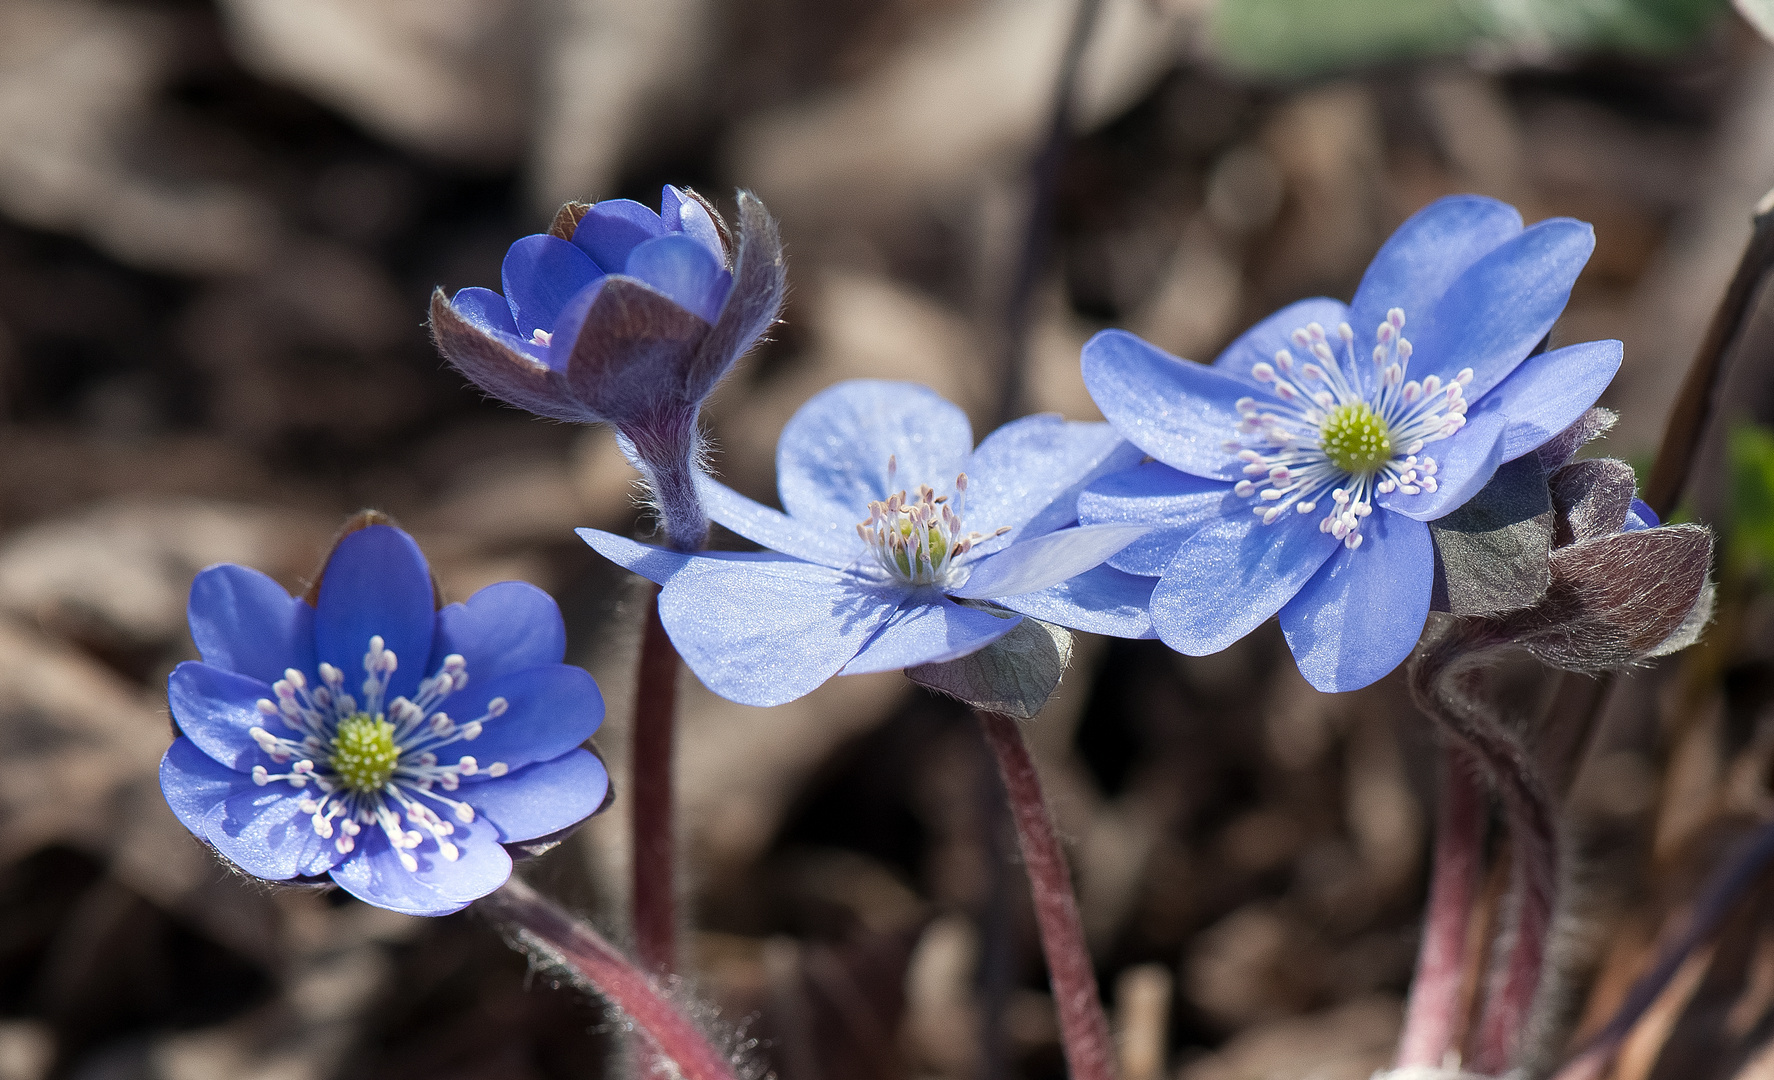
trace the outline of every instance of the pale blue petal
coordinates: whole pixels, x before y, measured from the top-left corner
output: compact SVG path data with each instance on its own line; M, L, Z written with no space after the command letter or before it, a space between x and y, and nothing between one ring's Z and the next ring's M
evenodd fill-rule
M1427 525L1399 515L1377 512L1361 524L1362 545L1356 550L1339 549L1280 612L1280 624L1300 671L1311 685L1324 692L1353 691L1377 681L1403 663L1415 647L1426 622L1434 576L1434 550Z
M1606 340L1577 344L1531 357L1481 399L1486 408L1494 401L1508 421L1502 448L1502 460L1507 462L1535 450L1565 430L1592 406L1609 384L1621 365L1623 347L1620 341Z
M416 881L450 902L469 902L491 893L505 883L510 876L512 863L509 855L501 845L499 829L492 822L478 816L469 824L454 815L453 808L409 789L409 796L425 803L442 819L451 823L454 829L448 838L457 848L457 859L446 859L435 841L428 835L418 848L407 849L419 866L412 874Z
M1028 416L1007 424L992 433L977 448L968 467L969 486L961 507L964 528L989 537L975 546L975 552L988 553L1075 522L1077 495L1084 485L1105 472L1135 464L1143 455L1108 424L1066 421L1055 414ZM1013 530L1001 538L990 535L1002 526Z
M1257 363L1274 364L1278 351L1289 350L1303 363L1306 358L1290 338L1294 331L1315 322L1323 326L1332 341L1336 341L1336 327L1348 317L1348 307L1339 301L1327 298L1312 298L1294 303L1263 319L1228 346L1213 362L1214 369L1246 384L1247 388L1269 392L1270 385L1256 379L1251 372ZM1371 347L1366 354L1357 352L1357 360L1367 359L1371 368Z
M847 527L835 521L816 526L755 502L707 476L696 475L697 493L709 518L740 536L773 550L838 569L845 568L870 559L866 545L855 530L855 521Z
M1342 542L1319 528L1320 516L1285 513L1269 526L1251 511L1251 502L1226 491L1220 516L1181 544L1152 595L1153 626L1168 646L1189 655L1207 655L1227 648L1274 614L1304 586Z
M671 185L666 185L662 192L660 217L667 226L698 241L724 266L727 252L721 240L719 229L707 210L698 200L684 195Z
M1157 576L1135 576L1103 564L1042 591L996 599L997 604L1044 621L1078 630L1126 638L1155 638L1149 610L1152 594L1158 582Z
M798 560L737 560L694 557L666 581L659 600L662 621L683 659L708 688L732 701L749 705L776 705L801 697L837 673L893 613L911 590L902 587L869 582L850 574Z
M438 611L433 646L426 673L435 673L449 654L461 654L467 662L470 679L487 679L535 667L561 663L566 649L565 627L558 607L548 594L527 582L507 581L490 585L476 592L464 603L452 603Z
M983 599L1034 592L1052 586L1098 565L1151 530L1148 525L1095 525L1063 529L1015 544L994 555L966 564L970 574L962 584L947 591L962 598Z
M1628 532L1658 527L1661 523L1659 516L1643 501L1635 497L1632 503L1621 531Z
M558 318L568 301L603 275L585 253L565 241L546 233L523 237L511 246L502 266L502 288L509 307L516 337L528 340L537 329L553 333Z
M595 203L580 221L571 243L588 255L606 273L620 273L634 248L648 240L666 234L668 228L659 215L638 202L625 199L613 199Z
M1082 361L1084 382L1099 409L1126 439L1169 466L1199 476L1236 480L1241 466L1223 443L1236 436L1240 418L1234 403L1252 393L1251 387L1212 368L1173 357L1124 330L1109 330L1098 333L1083 348Z
M205 822L210 812L236 792L255 786L248 775L232 770L210 758L189 739L181 737L175 739L164 755L159 772L162 792L172 810L185 827L200 838L206 837Z
M979 609L960 605L939 594L931 593L907 601L843 668L840 674L864 674L898 670L923 664L943 662L971 654L1006 635L1022 621L1019 615L1004 617Z
M288 667L311 673L315 668L313 609L262 572L225 563L205 569L193 581L188 606L188 621L192 637L205 663L268 683L279 680Z
M593 678L582 668L564 664L553 664L482 680L471 677L468 687L445 698L440 708L460 725L484 716L491 699L504 698L509 707L502 716L485 719L481 734L476 739L453 742L435 751L446 764L464 755L473 756L482 769L501 761L514 770L533 762L551 760L579 746L598 729L604 714L604 702Z
M604 557L657 584L662 584L687 564L694 556L653 545L643 544L628 538L593 528L582 527L575 530L582 540Z
M851 530L868 517L868 504L927 483L940 495L953 493L956 477L969 466L972 448L971 427L963 411L928 388L912 383L854 379L826 389L806 402L786 424L777 447L778 488L786 512L797 520L820 530ZM898 467L889 474L890 458Z
M608 791L609 779L602 761L585 749L575 749L555 759L532 764L502 777L482 780L479 776L465 780L456 797L470 804L498 828L501 840L508 843L535 839L569 827L599 810Z
M260 681L199 662L184 662L175 667L168 680L169 706L180 731L215 762L241 772L249 772L255 764L273 765L248 734L254 726L267 726L267 719L255 708L258 700L274 698L270 687ZM267 729L278 728L274 733L284 735L292 732L281 729L282 719L272 719Z
M410 535L388 525L372 525L341 537L324 569L315 618L316 656L345 672L348 686L363 679L363 662L371 636L382 636L385 648L396 653L397 668L389 682L388 696L412 696L419 680L431 673L421 670L430 656L435 616L435 593L427 562Z
M269 880L285 880L298 876L314 876L326 873L343 858L332 839L320 837L312 828L312 815L300 809L302 797L315 794L314 788L296 789L279 780L262 787L254 785L235 793L213 808L204 821L204 834L223 856L252 875Z
M468 900L448 900L404 869L380 828L366 827L357 840L357 848L350 856L331 871L331 878L345 891L369 904L405 914L436 917L466 908Z
M639 245L630 253L623 273L654 288L679 305L712 325L719 313L732 284L732 278L717 257L711 254L703 244L688 236L673 234L649 240Z
M1180 543L1220 515L1230 487L1224 482L1197 477L1174 470L1160 462L1145 462L1131 469L1107 475L1093 482L1078 499L1079 516L1082 524L1148 524L1156 528L1107 560L1109 565L1131 574L1153 577L1161 576Z
M451 306L468 322L484 332L514 338L519 337L517 326L514 320L510 304L500 293L481 287L466 287L459 290L450 301Z
M1436 520L1468 501L1487 483L1503 461L1502 453L1509 420L1498 410L1489 407L1469 413L1468 422L1452 437L1425 445L1424 454L1434 458L1437 465L1437 491L1408 495L1399 491L1378 495L1375 501L1380 507L1419 521Z

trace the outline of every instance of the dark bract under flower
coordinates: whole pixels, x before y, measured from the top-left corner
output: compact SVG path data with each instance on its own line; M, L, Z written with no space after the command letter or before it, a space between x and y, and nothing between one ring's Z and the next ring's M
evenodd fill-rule
M582 669L562 664L566 639L558 610L548 595L522 582L488 586L465 602L435 610L429 569L411 537L390 526L373 525L343 537L326 565L316 607L290 595L265 574L231 564L208 568L192 584L190 628L204 661L180 664L169 679L169 700L180 732L160 766L163 792L181 823L245 871L270 881L325 875L366 902L415 915L447 914L496 889L509 876L511 861L502 845L548 836L597 811L609 787L603 764L579 745L600 725L604 706L596 685Z

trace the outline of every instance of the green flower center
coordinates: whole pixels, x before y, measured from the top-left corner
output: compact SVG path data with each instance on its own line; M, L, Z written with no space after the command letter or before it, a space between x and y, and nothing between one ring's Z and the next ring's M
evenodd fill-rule
M400 754L394 739L395 726L382 718L364 713L357 713L339 721L332 745L331 763L333 771L343 785L355 791L367 793L381 791L394 772L400 760Z
M1354 475L1368 474L1377 470L1395 456L1390 426L1364 401L1339 406L1331 410L1320 426L1321 435L1320 446L1329 461L1339 469Z

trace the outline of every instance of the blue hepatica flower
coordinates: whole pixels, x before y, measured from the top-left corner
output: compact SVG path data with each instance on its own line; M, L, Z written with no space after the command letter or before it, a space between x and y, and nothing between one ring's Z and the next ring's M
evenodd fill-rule
M1083 350L1084 380L1108 420L1155 460L1097 482L1079 501L1085 523L1146 522L1159 527L1109 561L1124 571L1161 577L1152 597L1153 624L1166 644L1189 655L1217 653L1276 613L1301 671L1321 691L1351 690L1378 680L1410 654L1426 621L1436 563L1427 523L1447 514L1476 494L1501 464L1530 452L1576 420L1603 391L1622 361L1619 341L1589 342L1530 356L1550 330L1594 244L1592 229L1579 221L1552 218L1526 229L1512 207L1479 197L1442 198L1406 222L1378 252L1350 305L1323 298L1294 303L1243 334L1209 367L1177 359L1122 331L1100 333Z
M852 380L815 395L786 424L777 451L778 485L786 513L766 508L705 477L699 486L712 518L770 551L684 555L589 528L577 531L599 553L661 584L659 615L680 654L709 688L740 704L771 705L796 699L834 675L887 671L963 657L1005 636L1027 615L1081 629L1132 637L1151 635L1147 607L1153 582L1099 564L1146 531L1146 526L1075 527L1077 492L1090 478L1137 461L1141 455L1104 423L1071 423L1050 415L1027 417L998 429L975 449L968 419L960 409L921 385Z
M246 872L270 880L325 876L375 906L423 916L449 913L501 886L512 864L503 844L545 837L580 821L600 807L609 786L603 764L580 745L599 725L604 707L596 685L582 669L563 664L565 635L558 609L545 593L520 581L491 585L464 602L435 610L429 568L415 543L399 529L374 524L342 538L324 571L316 607L290 595L266 575L235 565L212 566L196 577L189 602L190 629L204 660L179 664L169 679L169 700L180 732L161 763L162 792L185 826Z

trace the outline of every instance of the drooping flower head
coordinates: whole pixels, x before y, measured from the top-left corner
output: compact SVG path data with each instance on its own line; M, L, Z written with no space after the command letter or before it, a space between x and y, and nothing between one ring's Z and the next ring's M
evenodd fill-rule
M169 679L169 701L180 733L161 762L161 788L181 823L243 870L268 881L326 876L367 903L416 915L453 912L502 885L512 865L504 844L535 840L570 827L601 807L609 786L600 760L579 746L600 724L604 703L589 674L561 662L566 641L559 611L546 593L520 581L491 585L464 602L436 609L429 568L412 538L396 528L375 523L341 538L323 571L315 604L291 596L261 572L230 564L208 568L193 582L188 621L203 661L179 664Z
M1589 342L1531 356L1550 330L1594 244L1589 225L1555 218L1524 229L1519 215L1505 204L1475 196L1440 199L1405 223L1375 256L1350 306L1326 298L1299 302L1266 319L1237 340L1209 367L1177 359L1125 332L1105 331L1085 346L1084 381L1111 424L1156 460L1097 483L1079 502L1084 522L1150 522L1155 531L1109 561L1125 571L1161 577L1153 596L1153 626L1169 645L1192 656L1218 652L1276 613L1303 675L1320 690L1347 690L1366 685L1396 667L1414 648L1428 613L1436 560L1428 526L1479 492L1500 465L1528 453L1566 428L1594 402L1620 365L1620 342Z
M707 478L699 482L712 518L769 551L684 555L593 529L578 532L598 552L661 585L661 621L689 666L714 691L741 704L776 705L802 696L834 675L887 671L955 659L986 647L1015 629L1023 614L1071 627L1130 637L1150 635L1146 609L1152 583L1099 564L1145 531L1143 526L1076 527L1076 492L1093 477L1138 460L1139 454L1104 423L1071 423L1051 415L1026 417L998 429L975 449L965 413L935 393L916 384L860 380L839 384L811 398L786 425L777 448L778 486L786 513L762 506Z
M708 204L687 190L664 187L659 214L629 199L563 206L549 233L524 237L511 246L502 268L503 294L483 288L464 288L451 297L435 291L430 307L434 341L447 359L488 395L545 417L572 422L609 422L618 428L648 479L672 544L686 550L700 547L708 526L692 486L692 465L701 450L696 421L702 400L777 318L785 288L785 269L775 223L756 198L741 192L736 239Z

